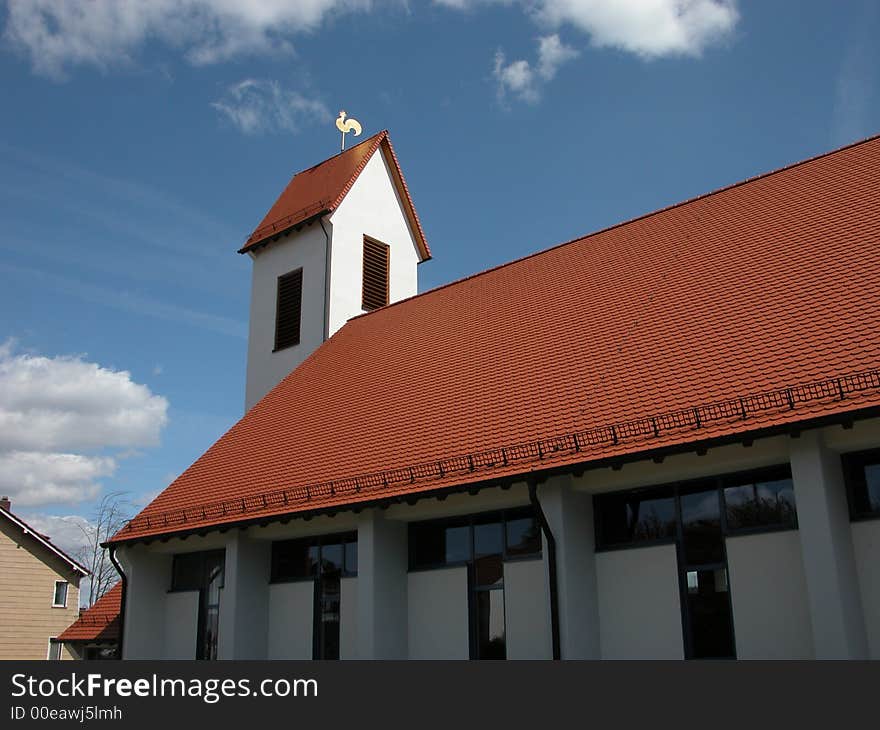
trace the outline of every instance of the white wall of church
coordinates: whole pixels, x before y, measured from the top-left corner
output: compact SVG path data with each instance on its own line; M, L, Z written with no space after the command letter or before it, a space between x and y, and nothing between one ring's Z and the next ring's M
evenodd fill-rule
M377 150L370 159L339 207L330 217L333 228L331 258L330 334L336 331L349 319L361 313L363 248L363 236L367 235L390 246L389 301L393 302L415 295L418 289L417 272L418 254L415 242L391 176L391 171L381 150Z
M549 592L547 584L545 564L543 560L523 560L504 563L505 623L507 659L552 659L552 648L549 613Z
M467 569L463 567L410 572L408 576L408 653L410 659L469 659L468 590Z
M812 629L799 533L795 530L729 537L726 543L737 656L741 659L808 659L813 657Z
M880 519L852 523L852 535L862 601L863 612L869 644L870 659L880 660Z
M357 588L359 580L355 577L345 577L340 580L340 659L358 659L357 638L357 626L358 612L357 603L358 595Z
M615 550L596 554L601 655L603 659L680 659L684 657L676 550L673 544L649 547Z
M186 591L167 593L165 597L164 624L165 625L163 658L170 660L192 660L196 658L196 650L198 623L199 591Z
M314 582L310 580L273 584L269 586L268 659L311 659L313 655Z
M252 270L245 408L249 409L324 341L325 280L326 239L319 222L296 231L257 250L252 257ZM277 291L277 278L299 268L303 268L300 344L274 352Z

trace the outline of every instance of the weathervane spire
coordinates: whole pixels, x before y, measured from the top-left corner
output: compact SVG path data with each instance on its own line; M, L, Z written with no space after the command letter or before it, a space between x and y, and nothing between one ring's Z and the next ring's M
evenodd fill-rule
M344 110L340 110L339 116L336 120L336 128L342 133L341 146L341 151L344 151L345 147L345 136L347 132L352 132L354 136L360 135L362 131L361 125L355 118L346 118L347 114Z

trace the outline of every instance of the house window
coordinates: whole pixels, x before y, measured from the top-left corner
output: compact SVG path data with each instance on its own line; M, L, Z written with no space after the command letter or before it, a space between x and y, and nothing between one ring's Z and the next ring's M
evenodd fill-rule
M276 320L274 352L299 344L302 300L302 284L303 270L301 268L279 277L277 282Z
M411 524L409 529L410 569L415 570L458 565L466 567L468 572L470 654L473 659L506 659L504 562L524 558L540 558L542 554L541 532L532 508L522 508Z
M68 582L66 581L55 581L54 586L53 603L53 607L67 608Z
M363 244L363 270L362 307L366 312L388 305L389 298L390 246L364 235Z
M597 550L664 544L676 545L686 657L691 658L733 658L736 654L725 539L732 535L761 531L797 528L795 501L789 465L765 469L624 492L598 495L594 498Z
M357 575L357 533L344 534L280 541L272 543L271 570L271 582L281 582L297 580L312 580L314 584L313 641L313 659L340 659L341 578Z
M173 555L171 591L199 591L198 618L196 644L196 660L217 660L219 622L220 592L224 585L225 561L225 550L213 550Z
M50 638L49 641L47 656L47 660L56 661L61 659L62 643L58 641L54 638Z
M875 518L880 518L880 449L869 451L847 454L842 457L851 519L855 520Z

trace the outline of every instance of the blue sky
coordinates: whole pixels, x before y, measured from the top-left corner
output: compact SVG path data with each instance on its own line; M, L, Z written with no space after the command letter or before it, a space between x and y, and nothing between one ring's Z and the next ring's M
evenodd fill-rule
M332 122L341 107L363 123L365 135L388 127L435 258L420 268L420 291L585 233L879 132L880 8L873 2L728 2L721 0L508 0L254 2L142 0L0 0L0 80L3 90L0 138L0 490L11 493L15 510L63 542L72 539L71 517L88 516L101 492L127 490L135 502L150 498L198 456L242 414L250 263L235 252L295 172L337 152L338 136Z

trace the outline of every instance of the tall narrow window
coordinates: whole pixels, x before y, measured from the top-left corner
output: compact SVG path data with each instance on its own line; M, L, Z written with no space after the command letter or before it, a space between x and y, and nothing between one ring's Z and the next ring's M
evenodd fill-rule
M455 565L466 566L468 575L469 627L470 656L474 659L506 659L504 562L516 560L542 558L541 532L533 510L529 507L452 518L411 523L409 529L410 570L420 570Z
M217 660L219 624L219 614L220 592L224 584L225 550L206 551L173 555L171 591L199 591L198 617L196 643L196 660Z
M55 581L53 600L53 607L67 607L68 582L67 581Z
M367 312L387 305L389 301L389 287L390 247L374 239L364 236L363 245L363 275L362 308Z
M326 536L279 541L272 543L271 582L299 581L304 579L314 581L313 659L340 659L341 597L341 578L357 575L357 533Z
M302 280L303 272L301 268L278 277L277 289L275 343L274 350L277 351L300 343L300 330L302 295Z

